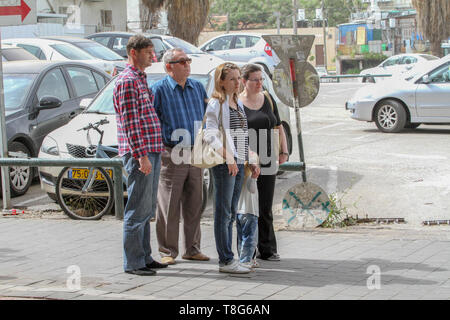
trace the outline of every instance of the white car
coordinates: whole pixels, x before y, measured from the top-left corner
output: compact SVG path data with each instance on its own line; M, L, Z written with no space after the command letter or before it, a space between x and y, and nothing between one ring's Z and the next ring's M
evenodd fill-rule
M392 74L390 75L400 74L408 71L417 64L429 61L438 60L439 58L435 56L427 54L400 54L388 58L375 68L365 69L360 72L361 75L385 75ZM363 77L361 82L375 82L383 80L388 79L388 77Z
M90 123L94 123L106 118L110 122L100 128L106 132L102 142L106 146L117 146L117 130L115 114L113 103L113 92L115 81L114 77L94 99L89 105L86 110L64 126L54 131L47 135L42 144L39 154L39 158L50 159L67 159L72 157L85 158L92 157L93 153L87 154L87 146L96 145L99 139L99 134L91 129L90 135L91 143L88 142L86 131L77 131L81 128L86 126ZM205 86L208 96L211 96L214 85L214 72L218 64L205 59L205 62L198 59L194 59L191 65L191 78L198 80ZM275 94L270 80L266 74L264 84L277 102L279 113L288 142L288 149L290 154L292 151L292 137L289 123L290 119L290 108L282 103ZM48 193L51 198L55 200L55 187L56 179L63 168L57 167L39 167L39 173L41 184L41 188ZM148 84L150 85L166 76L162 63L155 63L146 70ZM210 182L209 170L205 170L206 189L210 196L212 189L212 185ZM86 106L86 100L81 102Z
M450 55L440 59L420 64L408 72L385 81L365 86L359 89L346 104L346 109L351 111L353 119L370 122L374 121L380 131L390 133L398 132L405 128L416 128L422 123L450 123Z
M81 61L99 69L102 70L110 75L114 75L115 67L113 62L98 59L84 51L69 43L53 40L38 38L15 38L11 39L6 39L1 41L2 44L8 44L23 48L41 60L56 60L63 61L72 60Z
M217 56L225 60L247 63L253 63L262 65L267 74L271 75L275 67L280 61L278 57L267 42L263 39L261 34L247 33L236 33L232 34L226 34L215 37L202 44L199 48L203 51Z

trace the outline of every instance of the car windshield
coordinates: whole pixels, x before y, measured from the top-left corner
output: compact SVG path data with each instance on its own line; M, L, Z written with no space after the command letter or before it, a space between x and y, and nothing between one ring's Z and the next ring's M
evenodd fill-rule
M59 53L68 59L73 60L94 60L95 58L84 51L72 45L66 44L55 44L49 46L53 48L54 49Z
M115 114L114 106L113 101L113 92L115 84L117 77L110 82L96 98L91 104L86 112L90 113ZM158 81L164 78L166 76L165 72L160 74L147 74L147 82L149 86ZM198 75L194 74L189 77L199 81L203 84L207 92L207 87L209 83L209 75Z
M23 105L24 101L33 82L36 77L36 74L4 74L3 77L4 90L5 110L13 110L20 109Z
M187 54L203 54L205 53L193 45L183 40L178 38L173 37L171 38L166 38L163 40L170 44L173 48L181 48Z
M124 60L124 58L108 48L104 46L94 42L95 43L87 42L80 42L76 44L78 46L87 52L91 55L97 58L110 61Z

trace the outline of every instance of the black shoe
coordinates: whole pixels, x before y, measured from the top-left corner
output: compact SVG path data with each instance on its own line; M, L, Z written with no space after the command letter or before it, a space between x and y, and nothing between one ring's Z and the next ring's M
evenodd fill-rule
M154 260L152 263L148 264L146 264L146 267L152 269L164 268L168 267L168 264L163 264L158 262Z
M150 269L146 267L143 268L135 270L125 271L127 273L142 276L151 276L156 275L156 271Z

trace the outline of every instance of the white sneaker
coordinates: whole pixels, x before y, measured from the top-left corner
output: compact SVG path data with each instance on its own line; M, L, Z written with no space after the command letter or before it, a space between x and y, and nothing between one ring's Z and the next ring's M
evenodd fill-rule
M219 272L237 274L243 274L250 273L251 271L251 269L244 266L239 263L238 261L234 260L231 264L219 267Z
M260 266L256 259L252 259L251 264L252 262L252 268L259 268Z

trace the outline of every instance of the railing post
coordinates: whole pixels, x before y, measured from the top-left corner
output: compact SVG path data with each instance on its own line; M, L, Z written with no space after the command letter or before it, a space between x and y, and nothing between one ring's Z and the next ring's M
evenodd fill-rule
M115 215L116 219L121 220L123 219L124 208L123 193L122 172L122 171L121 167L115 166L114 165L113 170L114 187L115 209Z

